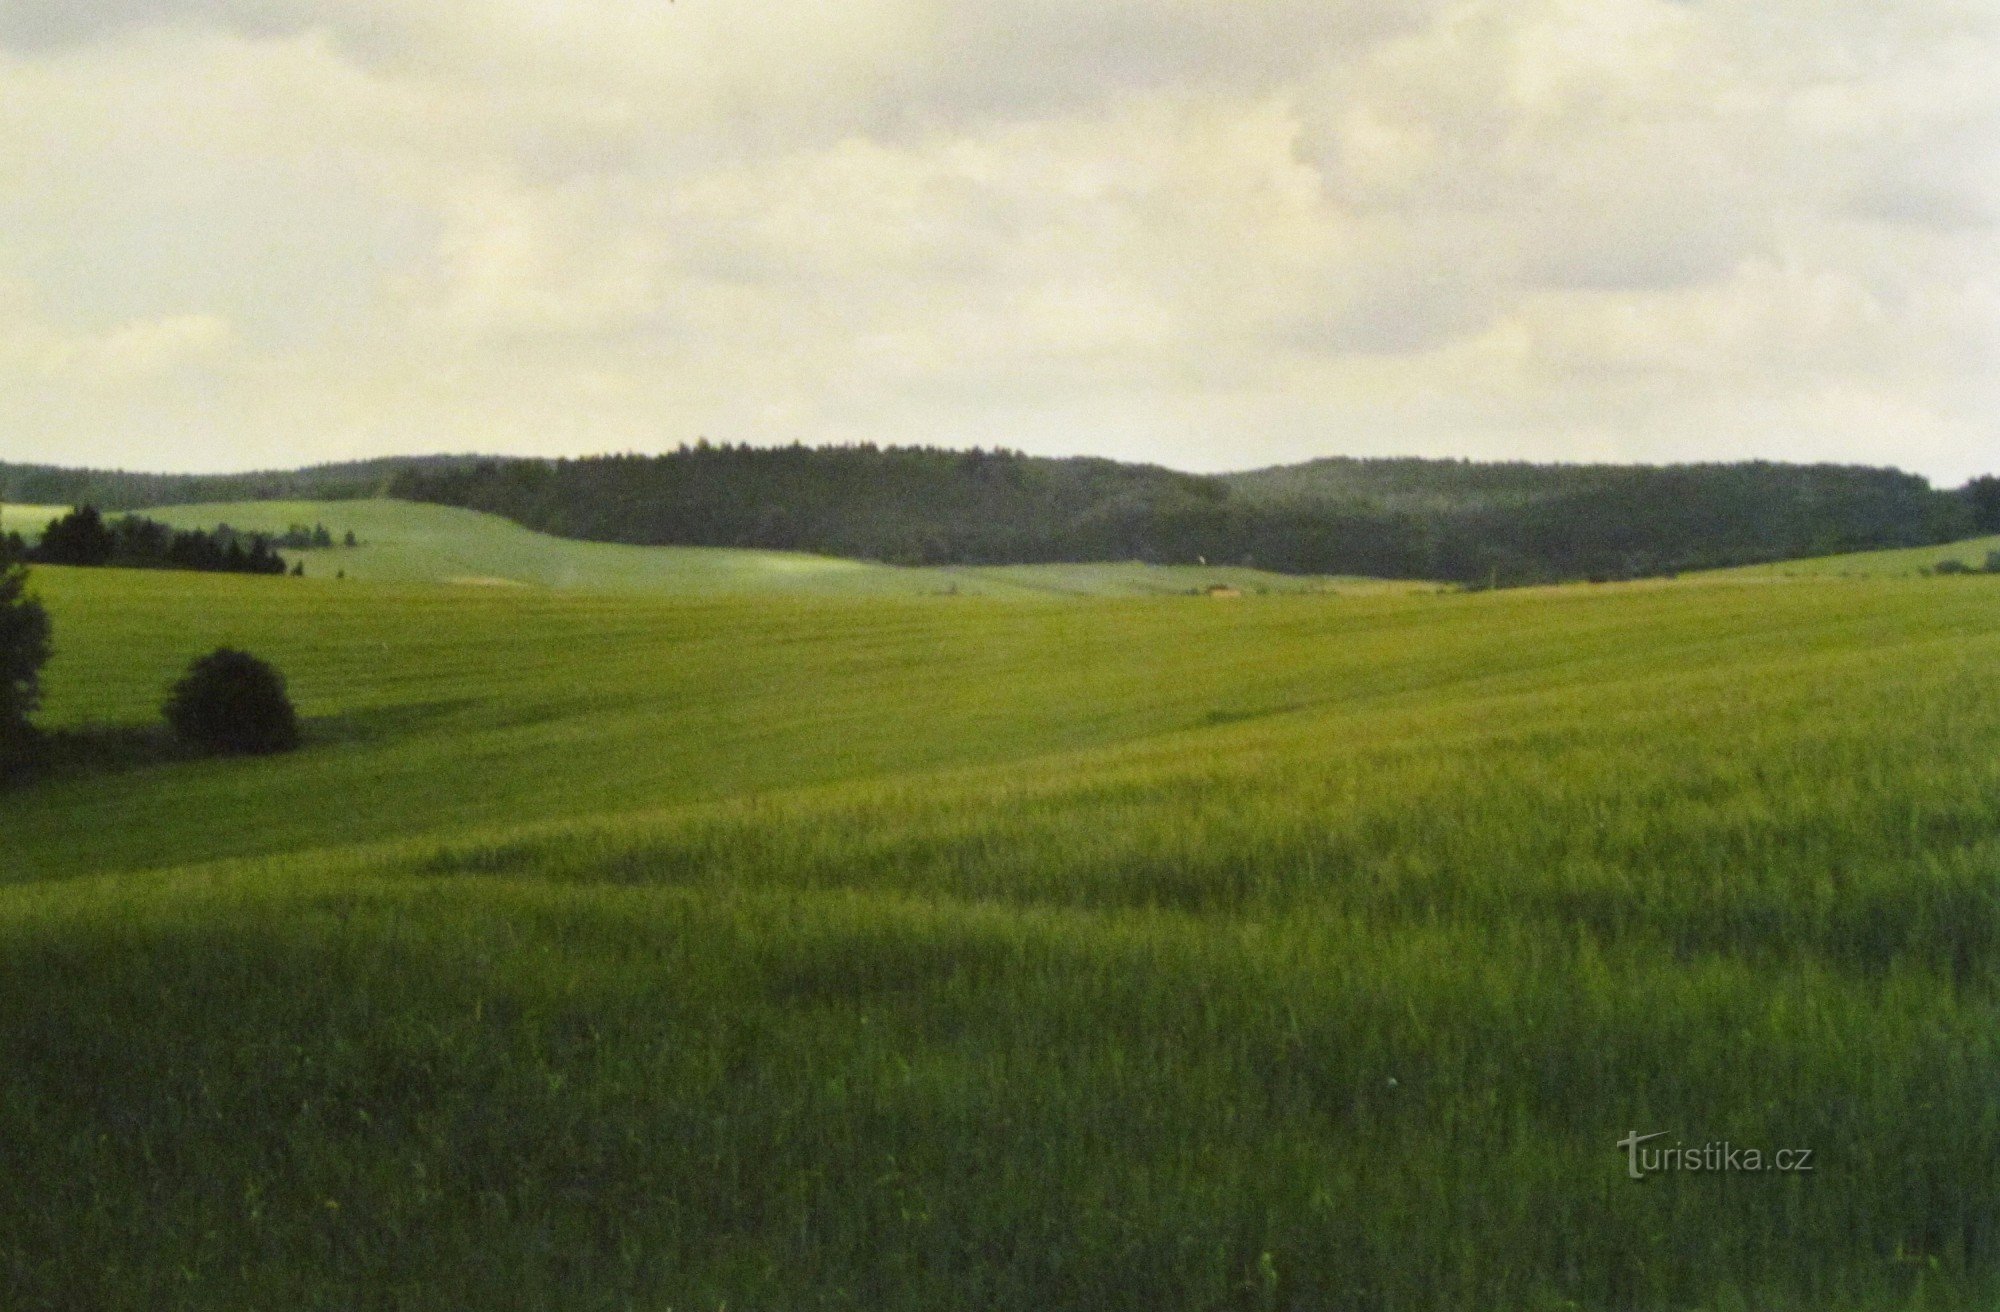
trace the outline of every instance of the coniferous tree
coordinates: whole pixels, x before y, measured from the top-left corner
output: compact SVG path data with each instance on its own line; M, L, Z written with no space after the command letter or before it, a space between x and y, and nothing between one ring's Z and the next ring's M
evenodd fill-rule
M174 568L186 570L282 574L288 569L267 536L242 533L224 524L209 532L198 530L175 530L168 525L136 515L126 515L108 524L93 507L84 507L52 523L41 541L26 557L42 563L81 566L115 566L131 568ZM4 558L4 545L0 545L0 558Z
M35 550L36 559L47 564L81 566L102 566L110 562L117 548L117 536L106 526L100 513L94 506L86 505L52 521L48 526Z
M26 592L27 571L18 564L0 565L0 775L8 772L28 759L34 742L34 732L29 718L39 702L39 674L50 653L50 620L40 601Z

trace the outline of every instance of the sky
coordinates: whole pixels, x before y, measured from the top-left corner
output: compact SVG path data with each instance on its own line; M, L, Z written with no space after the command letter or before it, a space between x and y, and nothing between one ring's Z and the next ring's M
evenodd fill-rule
M396 453L660 451L690 441L986 445L1223 471L1340 454L1647 462L1752 458L1894 464L1947 484L2000 468L2000 10L1991 0L373 0L0 0L0 459L185 471L274 467Z

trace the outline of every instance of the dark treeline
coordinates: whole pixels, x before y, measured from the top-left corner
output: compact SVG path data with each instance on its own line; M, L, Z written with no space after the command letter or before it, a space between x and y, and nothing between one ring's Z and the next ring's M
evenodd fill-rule
M273 500L343 500L382 495L396 472L406 469L447 468L479 462L474 456L434 456L426 457L397 457L315 466L296 470L217 475L177 475L0 463L0 501L31 504L94 505L107 510L137 509L152 506L220 501Z
M302 524L293 523L285 531L273 539L275 545L295 550L308 549L330 548L334 541L330 532L322 523L309 528Z
M1640 576L1852 550L1928 544L1968 536L1979 528L1977 483L1957 493L1934 491L1925 480L1893 470L1756 463L1667 466L1565 466L1414 460L1341 460L1211 478L1098 459L1046 459L1016 453L906 448L754 448L703 444L661 456L611 456L572 460L499 460L398 470L387 486L390 495L496 513L538 530L575 538L632 543L793 549L908 564L1017 563L1134 559L1165 563L1245 564L1278 571L1511 583Z
M759 448L703 445L665 456L614 456L554 461L508 460L452 470L403 471L391 482L391 495L495 512L542 531L580 539L663 545L755 546L915 564L957 562L1029 562L1146 557L1162 553L1157 540L1200 538L1229 491L1212 479L1100 459L1047 460L1000 452L892 448Z
M2000 534L2000 477L1990 476L1974 478L1957 493L1967 505L1974 531L1983 534Z
M294 522L283 533L275 535L271 540L273 546L295 550L328 549L336 545L336 540L329 529L321 522L310 527ZM359 545L359 540L353 530L347 530L339 545L351 548Z
M1508 581L1636 577L1763 561L1946 542L1981 531L1974 484L1957 492L1939 492L1919 477L1889 469L1754 462L1665 466L1577 466L1455 461L1333 459L1227 477L1237 492L1265 507L1307 507L1345 502L1376 505L1423 529L1437 577L1466 580L1486 576Z
M266 535L241 533L225 525L211 531L178 530L160 522L129 514L108 522L95 507L84 506L50 523L37 542L31 545L13 532L0 539L0 565L18 561L43 564L91 567L160 568L215 572L283 574L287 567Z

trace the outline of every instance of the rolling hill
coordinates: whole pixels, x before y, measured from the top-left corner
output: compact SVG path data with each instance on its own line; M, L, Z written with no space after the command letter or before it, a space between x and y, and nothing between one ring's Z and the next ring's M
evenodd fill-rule
M1807 578L1909 576L1926 573L1949 561L1973 570L1983 570L1991 553L2000 552L2000 535L1931 546L1805 558L1714 572L1716 576Z
M704 597L48 568L34 573L57 624L44 724L60 732L53 771L6 794L0 832L0 1307L734 1308L1840 1308L1987 1307L2000 1292L1993 1087L2000 1083L2000 579L1877 578L1409 595L1067 600L766 595ZM304 751L254 761L185 759L153 730L162 688L192 654L245 645L285 670L308 728ZM1623 1137L1658 1131L1663 1143L1812 1151L1811 1170L1629 1172Z
M701 445L662 455L492 461L398 472L387 486L395 496L489 511L563 537L642 544L788 548L914 564L1021 564L1132 558L1161 563L1221 561L1278 571L1515 584L1648 576L1842 551L1926 545L1971 535L1979 522L1971 486L1953 494L1893 469L1758 462L1664 466L1566 466L1423 460L1326 460L1238 475L1203 477L1097 459L1046 459L1016 453L906 448L773 449Z
M1222 583L1248 591L1367 591L1410 586L1371 580L1305 577L1236 568L1144 565L1138 562L1051 566L910 568L793 552L716 548L639 547L564 539L530 531L495 515L411 502L373 499L329 502L257 501L148 508L142 513L181 528L213 528L222 522L249 531L280 533L292 524L325 524L337 540L352 529L361 546L286 552L288 559L303 560L311 577L344 571L349 578L393 582L437 582L492 586L527 585L575 590L690 595L775 592L845 595L1139 596L1191 592Z
M0 502L0 535L18 533L31 540L37 537L49 521L66 513L72 508L68 505L10 503Z
M1551 465L1408 459L1333 459L1214 477L1093 458L1050 459L1002 450L713 446L704 442L658 456L625 455L553 460L446 456L397 458L239 475L162 475L0 464L0 500L91 502L104 509L246 501L341 500L386 496L496 514L541 533L594 543L774 551L911 566L1053 565L1126 560L1172 566L1211 561L1271 572L1516 584L1651 576L1853 551L1926 546L1974 535L2000 511L1989 480L1948 492L1893 469L1758 462L1664 466ZM629 572L598 558L607 577Z
M1247 593L1332 592L1347 595L1422 590L1421 581L1290 575L1229 566L1163 566L1134 562L1001 566L907 567L790 552L719 548L636 547L579 541L533 532L498 516L416 502L373 498L326 501L255 501L150 507L139 512L182 529L212 529L226 523L246 531L279 534L294 524L326 524L337 539L353 529L360 547L284 551L316 576L340 572L355 580L499 587L516 586L680 596L774 593L867 596L919 595L1129 597L1186 594L1224 585ZM1919 575L1948 560L1978 570L2000 545L1998 536L1928 546L1810 557L1695 572L1687 578L1748 581L1829 576ZM0 505L0 531L21 531L31 538L66 506Z

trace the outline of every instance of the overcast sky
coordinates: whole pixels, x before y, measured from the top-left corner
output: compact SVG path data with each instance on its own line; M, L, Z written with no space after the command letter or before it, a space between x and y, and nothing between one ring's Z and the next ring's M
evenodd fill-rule
M1985 0L325 0L0 0L0 459L205 471L431 451L582 453L714 441L984 444L1226 470L1339 453L1648 461L1755 457L1896 464L1949 483L2000 465L2000 4Z

